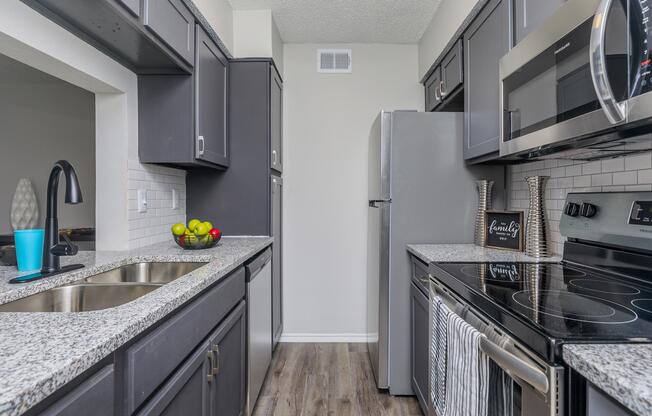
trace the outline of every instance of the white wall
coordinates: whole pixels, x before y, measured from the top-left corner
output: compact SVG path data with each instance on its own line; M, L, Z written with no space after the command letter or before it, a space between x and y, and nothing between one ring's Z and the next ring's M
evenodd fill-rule
M417 69L418 54L416 45L390 45L368 44L340 45L286 44L284 48L285 69L284 90L284 340L328 340L341 341L366 339L366 307L367 147L371 125L381 109L422 109L422 87L418 84ZM317 48L351 47L353 51L353 74L320 74L316 72Z
M424 33L419 43L419 78L423 77L437 57L441 54L453 35L459 28L472 9L477 4L478 0L442 0L430 24Z
M193 0L196 6L208 21L209 23L232 54L234 50L233 39L234 30L233 17L233 10L229 1L230 0Z
M282 76L283 72L283 44L277 27L273 19L271 10L266 9L262 10L237 10L233 11L234 45L233 55L238 58L253 57L272 57Z

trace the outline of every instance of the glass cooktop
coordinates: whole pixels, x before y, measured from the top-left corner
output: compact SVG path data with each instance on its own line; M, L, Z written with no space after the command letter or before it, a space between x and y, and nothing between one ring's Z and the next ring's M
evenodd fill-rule
M493 318L525 343L543 344L538 349L542 354L555 356L554 351L545 351L546 347L553 350L562 342L607 341L652 341L652 283L597 272L590 269L561 264L523 263L436 263L433 275L467 301L471 305ZM545 341L533 339L534 334L546 337Z

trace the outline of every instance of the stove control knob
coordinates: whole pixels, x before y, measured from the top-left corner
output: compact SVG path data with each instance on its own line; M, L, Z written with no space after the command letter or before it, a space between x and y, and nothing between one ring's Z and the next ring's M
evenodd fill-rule
M570 202L568 202L565 207L564 209L564 213L569 216L573 217L577 217L579 215L580 211L580 205L576 203Z
M590 203L582 203L581 207L580 208L580 215L587 218L591 218L595 216L597 212L597 207L594 205Z

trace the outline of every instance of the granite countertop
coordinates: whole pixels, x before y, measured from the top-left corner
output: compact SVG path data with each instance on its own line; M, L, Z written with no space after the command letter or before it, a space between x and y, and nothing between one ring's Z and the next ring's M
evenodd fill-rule
M592 383L620 403L636 414L643 416L652 414L652 344L568 344L563 346L563 358L565 362Z
M558 256L537 259L529 256L522 252L507 251L480 247L473 244L407 244L408 251L413 254L426 263L437 262L558 262L562 259Z
M129 303L110 309L79 313L0 313L0 415L20 415L161 319L242 264L248 259L272 243L272 237L226 237L214 248L197 252L185 251L170 241L123 252L81 252L75 257L62 259L62 264L84 263L85 268L32 283L10 286L7 280L20 274L14 268L0 267L0 304L78 280L126 264L144 261L177 261L208 262L208 264Z

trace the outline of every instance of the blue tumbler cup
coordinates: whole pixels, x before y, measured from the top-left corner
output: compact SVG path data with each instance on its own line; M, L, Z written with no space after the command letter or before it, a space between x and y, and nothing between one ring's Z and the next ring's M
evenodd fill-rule
M44 238L44 229L32 229L28 230L16 230L14 233L18 271L27 271L40 270L42 266L42 262Z

